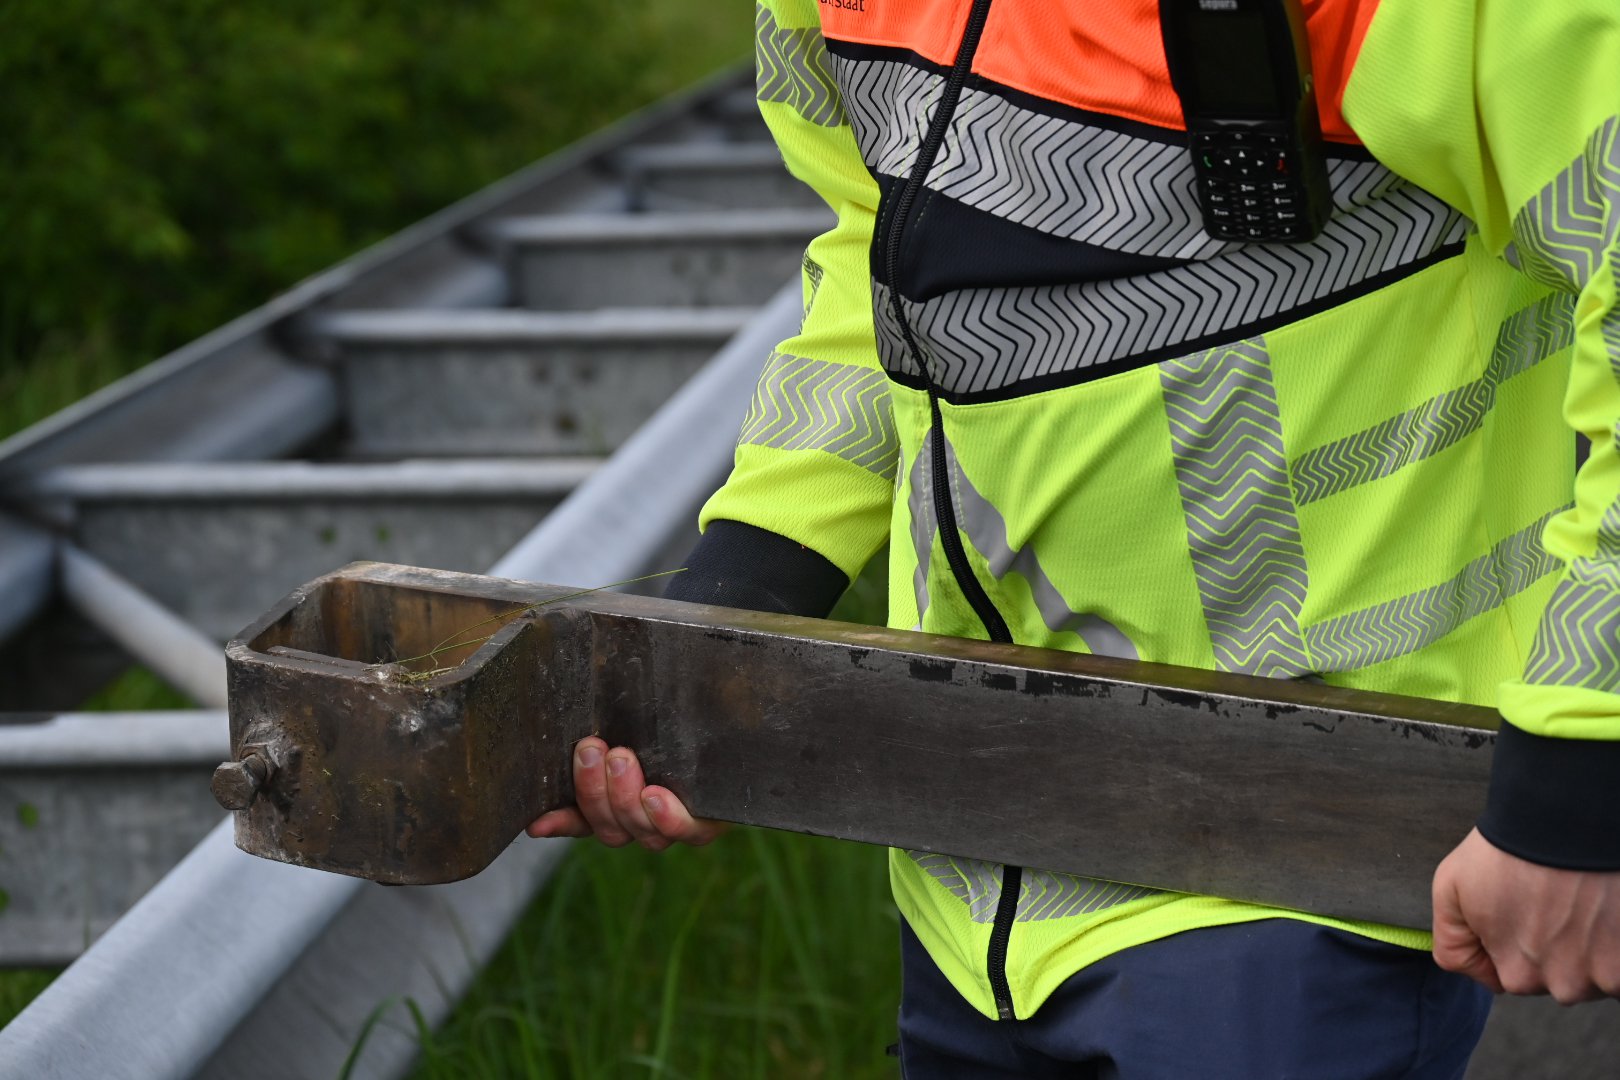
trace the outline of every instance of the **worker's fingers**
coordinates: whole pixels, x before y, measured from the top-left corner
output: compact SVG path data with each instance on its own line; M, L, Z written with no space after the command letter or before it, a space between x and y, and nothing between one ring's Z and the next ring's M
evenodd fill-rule
M630 842L631 835L618 820L609 799L609 787L606 766L607 747L604 741L593 736L582 740L576 745L574 755L574 775L576 804L592 832L603 843L614 848Z
M1497 994L1505 992L1504 984L1490 955L1479 938L1468 934L1464 926L1460 932L1453 930L1443 935L1437 923L1433 954L1437 965L1443 969L1465 975ZM1531 987L1511 991L1517 993L1535 992Z
M641 796L646 784L644 773L634 752L624 748L613 748L607 754L608 798L618 824L636 840L651 850L663 850L669 843L655 827L642 804Z
M548 812L529 825L525 831L532 838L555 837L586 837L592 834L592 828L576 808L566 808Z
M725 822L694 818L679 799L665 787L649 786L641 794L641 800L649 819L660 835L670 841L699 847L711 842L729 828L730 824Z
M1442 861L1435 874L1432 885L1433 925L1433 957L1442 969L1466 975L1498 994L1505 991L1493 960L1482 940L1465 917L1457 885L1456 861L1454 856Z

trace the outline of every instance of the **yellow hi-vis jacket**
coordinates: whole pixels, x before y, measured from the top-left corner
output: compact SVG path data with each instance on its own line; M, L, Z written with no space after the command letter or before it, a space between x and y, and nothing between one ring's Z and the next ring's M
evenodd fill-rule
M1311 243L1242 245L1205 234L1152 0L765 0L757 6L758 101L789 166L837 211L837 226L811 243L804 258L804 323L769 360L740 437L733 474L702 515L754 525L806 545L852 576L887 542L891 626L1498 706L1505 719L1484 831L1500 847L1553 865L1620 869L1620 454L1620 315L1615 300L1620 201L1620 14L1613 1L1305 0L1335 211ZM895 901L945 975L986 1016L1028 1017L1066 976L1109 953L1186 929L1280 916L1347 925L1301 913L921 853L890 853ZM1354 924L1350 930L1421 949L1423 932ZM1577 479L1572 428L1592 443Z

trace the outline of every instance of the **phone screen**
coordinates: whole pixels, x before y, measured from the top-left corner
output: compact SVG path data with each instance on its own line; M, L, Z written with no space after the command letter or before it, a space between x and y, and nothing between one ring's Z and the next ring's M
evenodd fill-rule
M1193 28L1191 57L1196 96L1201 113L1212 116L1249 114L1269 116L1277 114L1283 105L1278 98L1275 74L1267 46L1266 28L1259 13L1253 10L1201 12Z

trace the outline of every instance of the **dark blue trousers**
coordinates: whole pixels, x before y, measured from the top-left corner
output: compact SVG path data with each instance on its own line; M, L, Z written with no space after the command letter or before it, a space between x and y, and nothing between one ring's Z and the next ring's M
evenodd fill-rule
M1427 954L1300 921L1275 919L1181 933L1115 954L1070 977L1029 1020L1004 1022L988 1020L965 1002L934 965L902 920L903 991L900 1018L900 1054L905 1080L1032 1077L1082 1080L1455 1080L1462 1076L1490 1009L1491 995L1472 980L1440 970Z

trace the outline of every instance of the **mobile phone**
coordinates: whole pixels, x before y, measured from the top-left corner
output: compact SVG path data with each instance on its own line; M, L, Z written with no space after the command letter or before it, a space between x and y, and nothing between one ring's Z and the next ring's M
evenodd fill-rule
M1317 236L1332 211L1304 14L1299 0L1159 0L1161 26L1172 84L1181 101L1205 229L1214 239L1250 242L1304 242Z

